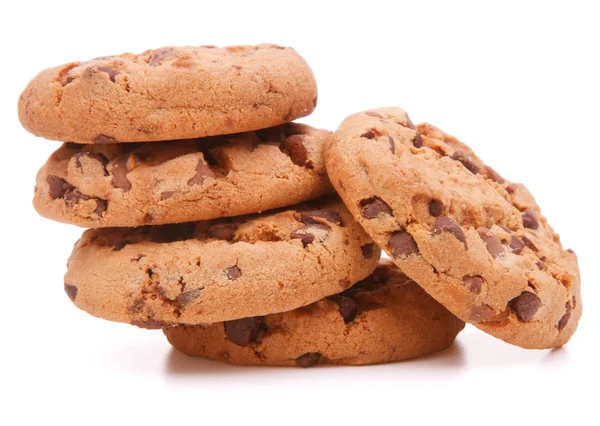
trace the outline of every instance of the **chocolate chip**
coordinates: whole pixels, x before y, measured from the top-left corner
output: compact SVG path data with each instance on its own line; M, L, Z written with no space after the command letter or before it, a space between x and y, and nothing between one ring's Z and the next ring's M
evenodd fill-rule
M211 227L208 232L209 237L220 240L231 241L234 239L237 230L237 226L233 224L218 224Z
M191 290L180 293L177 297L177 302L180 307L184 307L200 297L203 290L199 288Z
M509 246L512 250L513 253L518 255L521 254L522 250L524 249L525 245L522 240L521 240L517 237L513 235L511 237L511 242L510 240Z
M482 286L484 282L484 279L480 276L477 275L473 276L466 276L463 278L463 282L470 292L477 294L479 294L481 291Z
M108 202L109 201L97 198L96 201L97 205L95 211L94 211L97 216L102 217L104 213L107 210Z
M437 217L441 215L443 211L443 205L440 201L432 198L429 204L429 209L431 216Z
M574 250L569 248L569 249L566 250L567 252L571 254L575 254Z
M107 67L98 67L99 72L100 71L108 74L111 81L114 83L117 75L121 73L120 72L111 68Z
M229 341L237 345L242 346L248 345L256 340L260 331L265 328L263 317L251 317L228 321L224 323L225 332Z
M131 324L140 328L153 330L156 329L161 329L164 327L168 326L169 324L163 321L157 320L150 318L148 318L144 320L139 320L135 319L131 321Z
M394 139L390 136L389 135L387 136L390 146L390 150L394 155L395 153L395 143Z
M393 233L389 241L389 246L393 257L402 259L419 252L418 247L412 235L406 231L398 231Z
M75 187L71 185L63 179L53 175L49 175L46 180L49 186L49 194L53 199L64 198L67 191L71 191L75 189Z
M362 138L373 139L377 137L382 134L377 130L375 129L371 129L361 135Z
M373 111L368 111L364 113L369 116L374 117L381 119L383 119L383 116Z
M360 202L361 208L361 216L362 216L368 219L372 219L375 218L381 214L388 215L392 215L392 210L390 206L384 201L380 198L375 196L371 198L365 199Z
M280 150L288 155L293 163L296 165L310 169L314 169L314 164L309 158L309 154L307 149L304 143L304 137L301 135L293 135L288 137L282 142L280 146Z
M531 320L542 304L538 296L533 293L525 291L518 296L510 301L509 304L510 308L514 311L517 316L519 320L526 322Z
M144 223L151 223L153 220L154 219L152 215L148 213L146 213L144 217Z
M338 306L338 310L340 314L343 318L346 324L354 320L356 316L358 308L358 304L352 298L340 295L335 295L330 297L331 300L335 302Z
M302 368L305 368L310 367L316 365L319 361L321 357L321 354L317 352L309 352L299 357L295 360L297 365Z
M544 270L545 266L545 263L543 261L539 260L537 262L536 260L536 265L540 270Z
M187 184L190 185L202 184L205 179L215 177L215 175L209 167L205 163L201 158L196 167L196 171L195 176L188 180Z
M406 117L406 121L402 123L401 124L405 127L407 127L414 130L416 128L414 124L408 115Z
M487 228L482 227L477 230L481 238L485 244L488 251L493 258L503 255L505 252L501 242L495 235L492 231Z
M195 234L196 224L192 222L188 223L170 224L151 227L151 241L158 243L167 243L185 240L193 238Z
M160 194L160 197L161 201L167 200L168 199L172 197L177 192L173 191L165 191Z
M282 124L281 126L277 126L259 130L255 131L256 136L258 137L260 141L265 142L274 142L281 143L285 142L287 134L287 126Z
M93 143L100 144L106 144L113 143L117 143L116 139L115 139L112 137L105 135L101 134L97 136L94 139Z
M538 219L536 218L535 214L532 210L528 209L522 213L522 217L523 225L526 229L527 228L535 230L538 229L539 225Z
M568 303L566 305L565 303L566 312L561 318L558 323L557 325L558 331L562 331L567 325L571 315L571 308Z
M466 243L464 233L461 227L455 222L451 218L444 216L440 216L436 221L432 230L434 235L439 235L445 232L452 234L456 239L463 243Z
M65 283L64 286L64 288L65 292L71 301L75 301L78 292L78 288L76 286L69 284Z
M227 268L225 271L227 275L229 280L234 280L238 278L242 275L241 271L237 266L234 266Z
M313 242L315 237L313 233L305 232L309 229L317 229L328 230L332 229L328 226L323 224L310 224L297 229L290 234L290 239L300 239L304 247Z
M104 175L107 176L108 174L106 167L108 163L108 159L104 155L100 153L84 152L77 152L73 157L75 160L75 164L77 168L82 168L81 157L85 157L93 159L101 163L103 170Z
M172 48L160 48L155 51L149 59L148 64L151 66L156 66L160 64L164 60L172 58L176 58L176 55Z
M473 158L463 150L456 150L450 157L450 158L463 164L463 166L473 173L473 174L477 174L479 171L479 166L475 162Z
M130 259L131 262L136 262L140 260L142 258L146 256L143 254L137 254L137 255L131 258Z
M484 168L486 172L486 176L493 181L500 184L505 183L505 181L495 170L490 167L486 165Z
M369 259L373 258L375 251L375 245L374 243L370 243L362 246L361 247L362 254L365 259Z
M314 218L319 218L324 219L329 222L339 225L341 225L341 216L338 212L331 210L321 209L319 210L315 210L303 212L300 213L300 219L302 223L309 224L319 224L322 223L318 221Z
M532 250L537 252L538 250L537 246L527 237L523 235L522 240L525 245L526 246Z
M489 306L484 304L479 306L472 309L470 315L470 320L474 322L479 322L483 321L488 320L496 316L494 309Z
M413 140L413 146L417 148L419 148L423 147L423 142L422 137L420 133L416 133L416 134Z
M122 250L125 246L132 243L130 240L118 240L113 243L113 251L118 251Z
M130 155L126 154L117 158L113 163L111 167L110 171L112 175L112 184L116 187L122 189L125 193L131 189L131 183L126 176L129 171L127 165Z

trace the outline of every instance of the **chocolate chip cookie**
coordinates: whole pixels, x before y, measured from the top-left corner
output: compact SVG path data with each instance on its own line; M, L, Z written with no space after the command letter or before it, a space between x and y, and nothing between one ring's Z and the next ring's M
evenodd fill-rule
M480 160L470 148L453 137L428 124L414 126L405 112L398 108L383 108L350 115L336 131L326 152L326 167L332 182L353 215L378 244L389 254L403 271L458 317L507 342L527 348L553 348L565 344L575 332L581 313L580 278L576 255L572 250L564 250L557 235L550 226L525 186L510 182Z
M164 331L171 345L186 354L224 361L232 364L257 365L278 365L308 367L318 364L364 365L404 360L442 350L451 345L457 335L464 326L464 322L454 316L389 261L383 260L372 275L343 292L289 312L241 319L208 325L168 327Z
M44 70L32 80L20 96L18 110L22 125L33 134L49 139L81 143L143 142L193 138L242 132L275 126L310 114L316 106L317 98L316 82L310 68L294 49L268 44L253 46L235 46L220 48L213 46L189 47L167 47L136 54L126 53L121 55L96 58L86 62L73 62Z
M90 228L136 226L151 224L180 223L253 213L295 204L333 191L326 174L323 157L324 144L330 132L295 123L291 123L254 132L208 138L157 143L95 145L65 144L54 153L38 173L33 205L41 215L59 221Z
M378 263L380 250L356 222L339 199L330 197L268 214L210 221L131 228L104 228L85 231L73 250L65 278L65 291L77 306L95 316L114 321L127 322L144 328L159 328L171 325L209 323L270 314L294 309L343 290L372 273Z

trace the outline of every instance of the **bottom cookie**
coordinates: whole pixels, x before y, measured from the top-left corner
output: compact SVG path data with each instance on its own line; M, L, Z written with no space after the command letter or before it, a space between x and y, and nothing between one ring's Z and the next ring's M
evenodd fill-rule
M364 365L398 361L429 354L449 347L466 324L453 315L387 260L382 260L374 273L342 293L318 301L310 305L287 312L218 323L202 326L180 326L164 329L164 333L173 347L186 354L241 365L274 365L307 367L319 364Z

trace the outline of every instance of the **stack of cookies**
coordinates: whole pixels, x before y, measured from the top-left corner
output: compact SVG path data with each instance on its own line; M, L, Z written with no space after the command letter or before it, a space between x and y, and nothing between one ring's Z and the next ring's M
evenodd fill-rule
M19 116L24 127L36 135L65 142L38 172L33 205L41 216L87 228L69 258L64 287L69 298L80 308L97 317L163 331L172 345L185 353L237 364L294 365L305 367L321 363L361 365L402 360L438 351L450 346L467 321L505 341L530 349L562 346L574 332L581 313L578 266L574 252L564 249L524 186L510 183L480 160L467 146L429 124L414 126L404 111L396 107L371 110L348 117L334 133L291 121L309 114L316 108L317 88L309 66L293 49L272 45L225 47L173 47L71 63L45 70L32 80L19 99ZM381 259L382 248L393 260Z

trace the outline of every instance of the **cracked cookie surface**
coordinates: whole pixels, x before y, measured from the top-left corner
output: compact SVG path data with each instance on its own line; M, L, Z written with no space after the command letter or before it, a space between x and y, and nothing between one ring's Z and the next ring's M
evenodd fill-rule
M382 260L373 274L341 293L318 301L312 304L292 311L201 326L181 326L165 329L164 333L175 348L189 355L204 357L234 364L253 365L278 365L307 367L318 364L362 365L398 361L424 355L449 347L465 324L437 302L413 281L408 278L389 260Z
M41 215L51 219L90 228L135 226L195 221L260 212L309 200L333 191L326 174L323 157L324 143L331 133L294 122L275 127L233 135L157 143L89 145L67 143L53 153L37 175L33 206Z
M214 46L186 47L167 47L136 54L126 53L121 55L96 58L86 62L74 62L44 70L33 79L20 96L18 108L21 123L31 133L48 139L81 143L143 142L193 138L249 131L279 125L310 114L315 108L317 100L317 88L313 74L306 62L292 49L269 44L252 46L234 46L219 48Z
M339 127L326 150L326 167L332 183L355 218L403 271L458 317L507 342L526 348L553 348L565 344L575 332L581 314L580 277L576 254L571 250L564 250L557 235L550 226L525 186L509 182L480 160L468 146L429 124L414 126L405 112L398 108L383 108L350 115Z
M129 323L147 328L160 328L168 325L211 323L292 310L341 291L370 274L379 262L380 250L356 222L339 199L331 196L265 214L210 221L131 228L104 228L85 231L73 250L65 277L65 291L75 305L93 315L104 319Z

